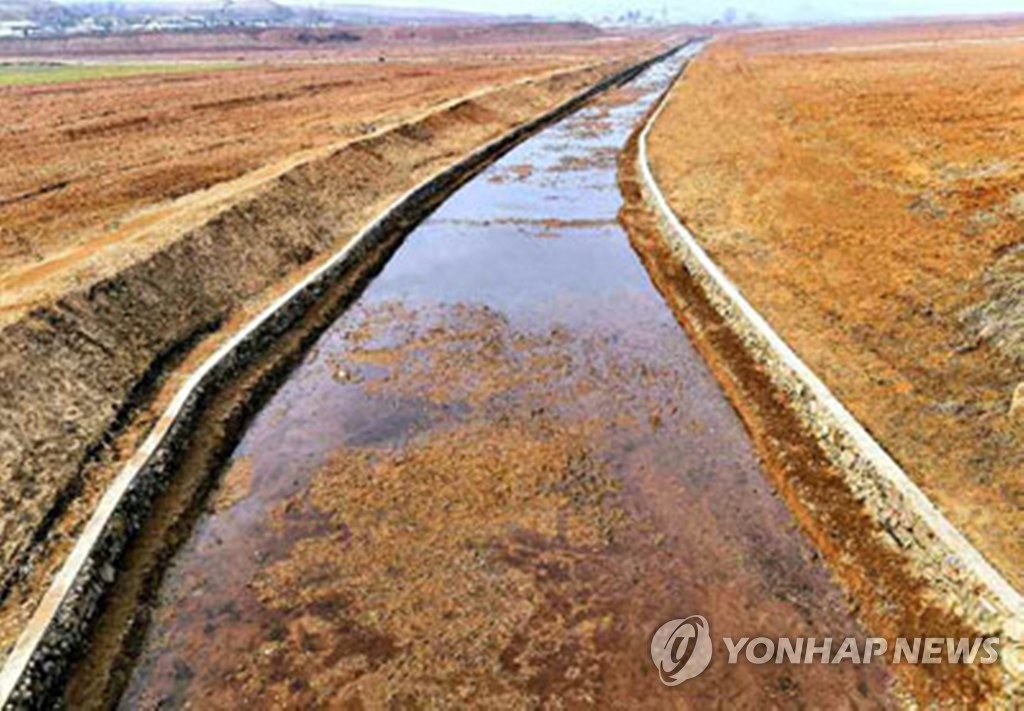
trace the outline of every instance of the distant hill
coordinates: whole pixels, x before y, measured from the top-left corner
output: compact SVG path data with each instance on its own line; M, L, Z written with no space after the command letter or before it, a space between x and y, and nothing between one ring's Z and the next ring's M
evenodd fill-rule
M0 22L19 21L31 21L39 24L56 25L65 25L75 20L75 13L64 7L49 0L0 0Z
M270 0L142 0L138 2L97 1L89 0L85 2L68 3L79 15L98 17L116 17L128 21L136 21L147 18L158 17L190 16L243 24L256 22L281 23L291 20L297 14L292 9Z
M79 15L89 17L116 17L126 21L137 21L157 17L201 17L212 22L246 24L290 24L305 25L325 22L362 25L371 24L434 24L491 22L525 18L521 16L514 18L495 14L422 8L393 7L359 4L334 4L317 1L306 6L299 1L283 4L269 0L67 0L66 5ZM0 0L0 6L7 1Z
M251 22L255 21L278 22L284 22L294 17L294 11L271 0L226 0L213 9L213 15L237 22Z
M410 23L435 24L490 22L501 20L514 19L499 14L426 8L391 7L371 5L349 4L326 5L319 5L314 12L323 13L330 20L348 24L406 24Z

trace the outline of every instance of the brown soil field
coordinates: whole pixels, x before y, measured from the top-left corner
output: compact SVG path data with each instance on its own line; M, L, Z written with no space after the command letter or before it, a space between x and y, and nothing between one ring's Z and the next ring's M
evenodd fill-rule
M613 42L641 35L606 32L586 23L525 23L420 25L336 26L328 28L217 28L202 31L135 33L59 38L0 39L0 57L99 58L103 57L171 55L176 56L258 57L270 53L273 57L284 53L307 57L335 57L340 53L349 56L371 53L384 54L389 57L419 54L464 54L469 48L492 52L507 51L520 52L524 43L535 49L544 44L558 44L562 51L570 53L586 52L586 42Z
M1024 45L995 39L1024 34L1024 25L1000 22L742 34L720 38L688 68L650 137L653 171L675 211L748 298L947 515L1014 585L1024 584L1024 465L1022 385L1024 378L1024 240L1024 194L1021 190L1023 133L1020 67Z
M518 63L465 61L416 65L364 63L266 66L168 76L148 76L9 89L0 94L0 160L10 167L0 178L0 267L5 291L15 285L14 278L34 279L46 258L65 247L119 242L140 223L149 225L155 214L132 220L143 209L200 191L309 150L358 137L382 125L398 123L454 97L557 68L560 60L542 57Z
M784 51L809 52L825 51L838 52L860 52L880 48L892 49L913 47L931 43L946 44L970 44L1024 41L1024 26L1020 15L967 18L920 20L901 22L869 23L855 25L820 27L805 31L771 30L761 32L755 41L744 43L744 52L755 54Z
M589 32L577 41L567 29L562 40L528 45L511 29L505 29L506 41L518 36L519 44L498 46L431 44L422 39L414 48L400 40L378 37L371 60L357 49L295 54L298 42L273 41L269 47L279 51L268 61L240 62L238 68L0 89L0 160L9 167L0 177L0 301L7 312L15 287L60 267L48 262L41 270L39 263L63 248L123 243L133 231L169 216L166 210L142 211L293 158L302 151L322 149L408 119L464 95L637 49L651 38L606 37L594 42ZM41 52L53 42L0 43L0 51ZM415 53L399 61L379 62L375 51L391 48ZM184 37L173 48L179 57L188 55L196 38ZM135 51L169 41L165 35L133 47ZM138 37L107 39L122 51L124 42L142 42ZM76 56L79 49L70 41L59 44ZM493 42L499 40L476 27L475 33ZM85 49L103 53L98 39ZM61 266L79 260L66 254Z
M11 641L109 481L187 373L220 342L291 283L317 267L389 203L436 171L662 46L660 37L648 36L584 43L521 44L500 54L425 52L411 60L382 62L336 57L330 62L273 62L230 70L0 89L0 153L8 167L1 178L0 217L6 248L0 265L0 421L0 640Z

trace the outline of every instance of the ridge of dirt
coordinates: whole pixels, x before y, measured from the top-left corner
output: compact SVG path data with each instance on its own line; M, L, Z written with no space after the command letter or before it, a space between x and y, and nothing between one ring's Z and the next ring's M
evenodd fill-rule
M357 25L335 25L329 28L245 27L222 27L203 30L132 32L50 38L3 38L0 42L0 57L34 57L66 59L70 57L96 58L131 55L148 56L203 56L207 57L293 53L305 56L316 56L331 52L348 56L373 53L405 54L441 51L464 52L468 49L495 50L517 44L560 44L567 52L589 43L620 40L623 35L604 30L583 22L504 22L424 24L407 24Z
M598 37L546 41L558 28L547 25L468 29L473 36L505 33L516 39L508 44L446 44L434 36L460 35L458 28L374 28L383 38L367 52L354 51L350 45L272 51L203 60L189 57L190 40L216 43L234 33L169 33L165 35L0 42L0 56L23 43L28 54L51 44L61 61L34 60L27 56L4 60L10 71L35 69L46 83L0 87L0 203L0 273L35 265L64 250L98 240L117 241L178 202L231 181L302 154L325 151L419 117L461 97L635 53L653 51L665 37L657 33L603 33ZM79 40L88 48L128 43L137 53L134 57L76 55ZM167 54L146 54L146 48L154 43ZM235 33L270 38L289 33ZM536 41L524 41L522 35L533 31ZM45 79L50 68L59 76Z
M1019 80L1011 58L1024 56L1021 45L956 44L951 40L977 31L976 25L906 28L906 39L935 36L949 41L898 50L867 46L900 38L894 28L842 30L723 38L692 63L650 136L651 165L672 208L745 296L951 521L1013 586L1024 586L1024 411L1012 404L1024 378L1021 283L1021 142ZM861 44L865 50L839 54L826 48Z
M812 433L808 432L789 405L787 394L774 385L771 377L717 310L661 233L659 219L644 198L637 166L638 128L619 160L619 181L625 200L619 218L654 284L716 376L751 435L762 463L802 530L813 543L850 597L852 609L869 634L885 637L891 646L898 637L983 636L993 631L969 629L933 601L926 586L912 572L844 480ZM932 667L892 665L901 697L912 705L941 699L969 705L1000 703L1001 682L997 669L972 665L942 665Z
M235 178L119 217L114 228L86 232L62 248L53 250L37 261L9 262L0 275L0 327L19 319L35 305L81 285L83 281L93 281L110 276L160 249L183 232L200 226L240 201L256 197L287 173L309 163L324 159L353 145L362 143L371 137L347 138L318 147L297 151L277 161L270 162ZM393 131L410 138L420 135L429 140L421 127L447 112L470 111L473 100L497 90L493 87L484 87L396 121L383 121L373 135L380 136ZM508 82L500 88L506 90L521 84L554 79L583 67L547 71ZM45 242L48 226L41 226L29 236L33 243ZM32 195L45 195L57 188L35 190ZM479 115L478 120L487 120L487 116ZM11 225L18 226L16 215Z

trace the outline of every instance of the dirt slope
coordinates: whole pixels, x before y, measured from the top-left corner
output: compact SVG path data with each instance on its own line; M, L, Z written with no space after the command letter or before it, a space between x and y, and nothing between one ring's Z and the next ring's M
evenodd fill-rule
M1019 587L1024 581L1024 438L1024 411L1010 412L1014 392L1024 380L1022 261L1024 130L1018 64L1024 54L1022 43L951 43L839 52L810 50L818 46L892 43L901 37L888 27L876 35L861 27L844 41L838 32L735 36L721 40L691 66L651 136L652 166L674 209L759 310L990 560ZM966 25L957 38L978 38L977 26ZM920 31L908 31L907 39L920 39Z
M286 64L172 74L0 89L0 159L10 168L0 173L0 283L6 294L19 267L37 267L53 253L72 246L120 241L142 221L151 222L155 214L140 212L236 178L296 154L359 138L376 128L405 120L459 96L557 69L565 63L557 57L542 54L517 66L509 62L466 59L457 62L435 61L421 65L368 63Z

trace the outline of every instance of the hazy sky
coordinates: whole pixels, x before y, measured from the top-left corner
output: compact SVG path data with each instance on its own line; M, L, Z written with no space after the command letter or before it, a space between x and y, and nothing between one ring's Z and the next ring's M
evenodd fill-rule
M1024 0L839 0L685 0L518 0L511 2L503 0L347 0L357 4L441 8L510 14L526 13L546 16L594 18L604 15L618 15L627 10L636 9L661 17L664 9L671 21L707 20L719 17L729 7L735 8L741 17L750 12L768 20L781 21L855 20L882 17L947 14L980 14L1024 11ZM311 0L302 4L317 4L319 0Z

